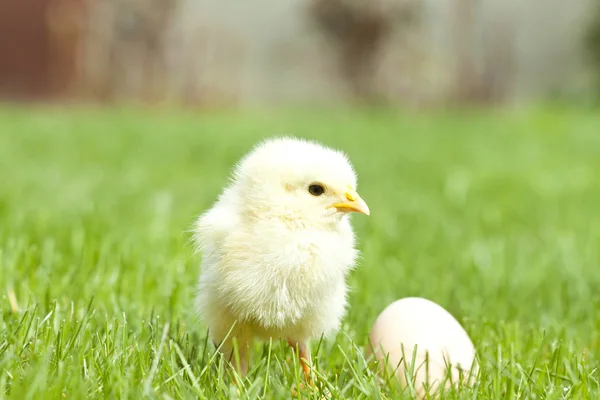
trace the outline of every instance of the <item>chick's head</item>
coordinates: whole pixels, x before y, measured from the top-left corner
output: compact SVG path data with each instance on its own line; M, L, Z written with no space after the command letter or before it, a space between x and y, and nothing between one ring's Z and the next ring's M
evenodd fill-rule
M235 169L231 189L236 192L237 205L247 216L261 219L280 218L312 225L339 221L352 212L370 214L368 206L356 191L357 179L353 167L344 153L309 141L290 138L277 138L260 143L238 163Z

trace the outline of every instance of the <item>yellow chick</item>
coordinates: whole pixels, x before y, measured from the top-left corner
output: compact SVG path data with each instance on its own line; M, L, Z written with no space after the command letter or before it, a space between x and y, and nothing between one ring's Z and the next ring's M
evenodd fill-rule
M223 191L214 205L200 216L195 225L195 241L203 256L196 304L200 317L208 328L212 341L233 363L241 377L247 374L253 339L284 338L298 353L304 373L309 382L310 362L309 340L338 330L346 307L347 288L345 278L355 264L357 252L349 214L355 212L369 215L369 208L356 191L357 177L345 153L309 141L291 138L277 138L262 142L240 160L236 166L230 183ZM240 363L231 358L236 340Z

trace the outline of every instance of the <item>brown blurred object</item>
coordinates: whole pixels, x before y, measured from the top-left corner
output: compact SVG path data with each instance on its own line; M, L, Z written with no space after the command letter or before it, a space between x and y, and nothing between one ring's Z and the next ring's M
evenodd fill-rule
M511 21L498 14L486 27L482 32L477 30L479 1L475 0L454 0L454 40L457 59L454 99L457 104L471 104L502 103L510 97L514 85L516 65L515 28ZM476 43L479 38L484 44L481 54L477 57L476 51L477 47ZM478 60L481 65L477 68Z
M406 27L415 21L416 13L416 8L409 3L390 9L381 1L341 0L313 0L308 12L320 30L332 43L337 56L339 68L344 78L354 94L358 99L372 100L375 95L372 79L378 54L384 42L390 35L394 26Z
M457 62L455 84L455 100L459 103L466 103L475 102L482 97L481 90L480 79L475 66L474 46L477 0L454 0L454 41L456 48Z
M84 98L105 101L111 101L121 98L133 98L154 102L164 100L167 91L166 82L165 36L176 4L176 0L17 0L1 0L0 5L0 98L12 100L72 100Z
M53 98L67 96L69 89L77 79L79 54L82 35L83 0L1 0L0 5L0 97L15 100L47 100Z
M167 47L165 43L177 0L96 0L94 12L103 17L95 19L96 25L87 38L87 45L96 51L95 58L88 60L89 90L94 98L110 102L121 99L139 99L145 102L161 102L166 96L167 89L166 52Z
M49 69L48 73L51 93L62 98L71 98L79 93L79 87L82 83L82 54L86 20L84 0L49 0L45 21L45 25L48 33L50 58Z

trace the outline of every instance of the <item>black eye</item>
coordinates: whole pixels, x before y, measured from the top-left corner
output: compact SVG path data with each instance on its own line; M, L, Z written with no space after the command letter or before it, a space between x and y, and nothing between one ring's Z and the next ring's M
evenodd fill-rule
M314 183L315 184L311 184L308 188L309 193L314 196L321 196L325 191L325 189L323 185L322 184Z

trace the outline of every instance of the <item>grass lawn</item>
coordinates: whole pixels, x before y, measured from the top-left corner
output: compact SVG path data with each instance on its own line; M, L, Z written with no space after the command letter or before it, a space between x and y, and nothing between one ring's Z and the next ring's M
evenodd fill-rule
M381 111L322 111L215 113L208 115L181 111L0 109L0 399L168 398L229 398L237 394L218 362L192 307L200 262L190 243L189 228L199 213L210 206L228 177L230 166L258 140L273 134L287 133L313 138L347 151L359 174L359 190L370 206L372 215L354 217L362 258L360 267L351 274L350 308L341 334L313 345L313 354L334 399L400 398L400 393L379 385L362 357L369 329L380 311L397 298L422 295L447 308L463 325L478 348L481 370L475 389L459 391L449 398L600 399L600 114L538 109L510 111L416 114ZM287 398L300 372L285 343L257 345L252 371L241 389L243 398Z

